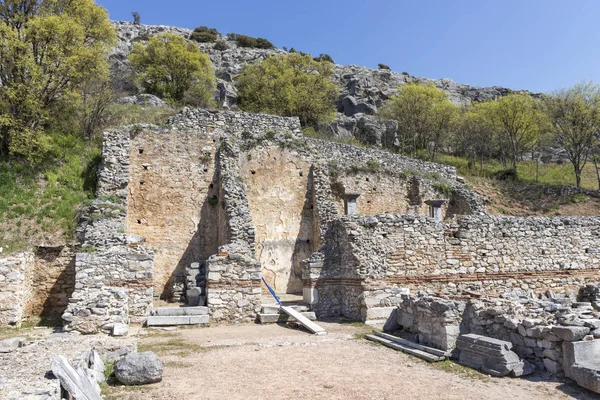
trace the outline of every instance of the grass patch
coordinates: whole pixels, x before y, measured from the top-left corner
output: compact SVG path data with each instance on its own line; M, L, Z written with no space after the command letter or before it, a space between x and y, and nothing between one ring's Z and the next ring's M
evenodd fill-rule
M8 253L22 250L41 241L42 237L71 238L76 226L75 219L78 207L83 201L94 196L96 185L96 173L100 160L100 140L86 141L79 136L53 133L49 135L50 149L47 159L34 167L16 159L0 161L0 246Z
M182 357L187 357L197 353L206 352L205 348L199 345L187 342L182 339L177 338L169 340L150 343L142 343L138 345L138 351L141 352L151 351L156 353L159 355L172 355Z
M455 363L449 360L444 361L430 364L435 368L446 372L455 374L465 378L482 380L483 381L489 381L490 377L479 372L475 370Z
M167 120L178 113L181 109L173 107L146 107L138 105L124 104L115 104L110 105L107 110L107 126L117 126L143 124L153 124L161 126L166 124Z
M541 164L537 166L535 162L529 161L523 161L519 163L517 170L518 181L522 183L535 183L553 186L575 186L576 183L572 165L569 163L561 164L553 163ZM492 178L505 169L499 161L495 160L484 160L483 167L479 162L469 165L469 161L465 158L446 154L440 154L437 161L443 164L453 166L457 169L457 173L466 177L477 177ZM592 163L587 163L582 172L582 187L587 189L598 190L598 181L595 169Z

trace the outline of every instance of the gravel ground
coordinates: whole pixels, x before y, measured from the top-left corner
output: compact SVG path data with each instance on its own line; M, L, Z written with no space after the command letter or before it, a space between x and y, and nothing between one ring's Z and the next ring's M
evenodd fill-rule
M371 328L358 325L319 323L330 332L325 336L315 336L301 331L278 325L263 326L257 325L223 326L165 331L138 331L139 349L155 351L160 355L165 367L163 382L149 386L132 388L112 387L103 392L107 399L162 399L173 398L196 399L459 399L596 399L595 395L566 380L554 380L544 373L523 379L492 378L448 362L432 365L398 352L369 342L362 338Z

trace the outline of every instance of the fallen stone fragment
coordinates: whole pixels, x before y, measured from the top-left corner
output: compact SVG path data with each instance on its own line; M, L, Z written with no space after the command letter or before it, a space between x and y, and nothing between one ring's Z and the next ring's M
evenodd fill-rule
M116 323L113 328L112 333L113 336L126 336L128 333L129 325L126 324Z
M520 359L518 355L511 350L513 345L511 342L504 341L475 334L467 334L459 336L456 342L456 347L460 350L459 363L466 366L476 369L488 374L501 377L509 375L516 377L531 374L536 368L526 361Z
M67 360L64 356L60 355L52 360L51 366L53 374L59 379L61 388L68 392L72 397L78 400L102 400L99 388L96 383L91 381L87 375L80 369L76 371Z
M552 328L552 333L564 340L571 342L578 341L584 338L590 332L590 328L578 326L556 326Z
M0 341L0 353L9 353L23 346L26 340L25 338L17 337L16 338L12 338Z
M146 352L142 353L131 353L117 363L115 367L115 376L120 382L126 385L140 385L160 382L162 380L163 368L162 364L157 355L152 352Z

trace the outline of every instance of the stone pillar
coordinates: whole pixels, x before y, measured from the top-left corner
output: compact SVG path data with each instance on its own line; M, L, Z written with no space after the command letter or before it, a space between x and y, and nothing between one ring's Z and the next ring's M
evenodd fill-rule
M427 200L425 203L430 206L430 214L429 216L435 219L439 222L443 221L443 217L442 206L445 204L446 200L441 199L443 200Z
M346 193L345 196L345 214L348 215L353 215L358 214L356 200L357 202L357 198L361 195L358 193Z

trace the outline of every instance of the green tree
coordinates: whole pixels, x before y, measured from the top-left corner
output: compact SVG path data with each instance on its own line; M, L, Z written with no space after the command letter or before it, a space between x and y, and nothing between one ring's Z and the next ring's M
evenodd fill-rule
M589 83L580 83L571 88L555 91L549 96L545 98L545 105L552 128L553 137L560 146L565 149L574 170L577 188L581 188L581 173L587 162L594 147L598 141L597 135L600 131L600 87Z
M136 79L139 85L148 93L156 95L168 101L187 104L192 106L205 107L212 106L216 81L210 60L206 54L202 53L196 45L175 34L165 33L150 38L148 44L135 43L129 58L137 75Z
M463 108L460 113L453 133L452 140L454 151L458 154L467 156L469 167L472 167L476 161L480 161L480 168L483 169L485 159L491 156L495 150L495 138L491 127L485 117L485 103L477 103Z
M432 84L422 84L410 83L400 87L397 93L391 97L382 111L381 117L397 120L399 129L401 152L407 152L416 157L419 150L427 150L429 158L433 160L441 147L450 136L456 120L458 110L456 106L450 102L446 93L438 89Z
M79 92L82 86L95 79L104 79L108 73L107 53L116 37L105 10L94 4L94 0L0 0L0 153L5 155L9 153L22 155L31 161L43 153L47 139L43 130L57 117L56 110L64 107L63 102L79 102Z
M523 154L538 142L543 131L548 128L546 118L540 103L527 94L513 93L490 102L485 105L485 116L498 140L500 150L503 163L510 160L513 173L516 178L518 163Z
M338 89L330 78L333 71L333 64L314 61L311 56L294 53L272 56L259 63L248 66L238 80L238 99L240 107L244 110L252 112L261 112L283 116L298 116L304 127L316 127L320 124L330 122L335 117L335 101L339 94Z

